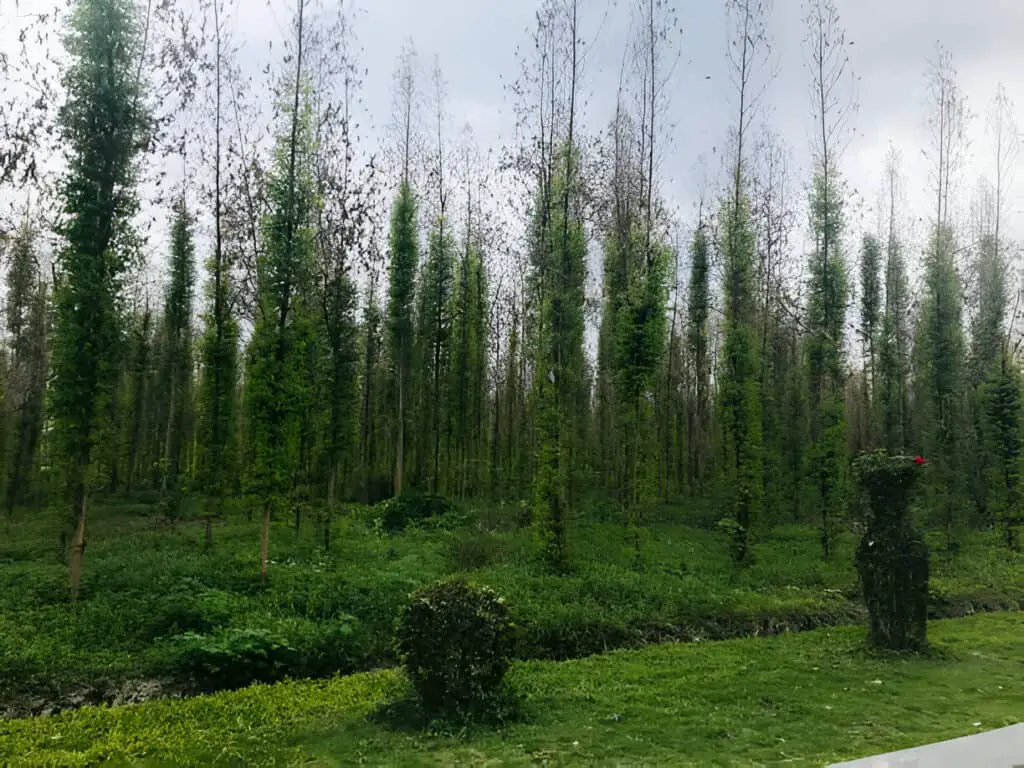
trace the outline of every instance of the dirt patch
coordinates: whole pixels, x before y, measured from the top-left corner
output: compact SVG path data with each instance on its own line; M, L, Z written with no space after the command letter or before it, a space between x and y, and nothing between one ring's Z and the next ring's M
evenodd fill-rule
M116 706L141 703L157 699L180 698L186 693L182 685L168 680L142 679L103 683L60 690L27 693L7 701L0 700L0 719L9 719L53 715L87 706L105 705Z

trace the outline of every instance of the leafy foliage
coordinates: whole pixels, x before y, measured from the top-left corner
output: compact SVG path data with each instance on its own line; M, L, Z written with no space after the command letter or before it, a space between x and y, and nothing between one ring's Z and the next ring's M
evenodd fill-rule
M289 677L324 677L341 672L350 672L359 663L359 649L355 642L353 617L341 616L317 623L297 619L273 622L270 627L235 627L219 628L203 633L191 631L169 638L170 650L162 671L191 682L206 691L240 688L253 683L270 683Z
M177 665L181 671L198 681L208 690L239 688L253 682L272 682L283 678L289 669L293 667L297 653L285 640L264 629L229 629L213 635L186 633L174 639L179 654Z

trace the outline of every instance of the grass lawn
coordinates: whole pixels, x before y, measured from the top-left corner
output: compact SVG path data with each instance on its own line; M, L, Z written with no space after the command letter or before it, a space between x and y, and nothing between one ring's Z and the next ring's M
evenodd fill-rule
M1008 613L933 622L930 633L935 652L928 658L873 657L863 649L861 629L850 627L779 636L693 644L669 644L564 662L520 662L510 676L525 700L523 721L497 729L457 734L429 734L402 727L378 716L385 704L401 698L407 689L399 673L388 670L317 682L288 682L178 701L164 701L123 708L88 708L47 718L0 722L0 765L70 766L100 763L147 765L456 765L650 765L695 766L818 765L1002 727L1024 719L1020 682L1024 669L1024 613Z
M62 701L83 685L110 690L126 680L179 680L181 673L172 638L185 632L264 631L299 649L299 664L279 668L278 675L317 676L390 665L394 622L410 591L447 574L460 574L495 588L506 597L522 630L517 655L535 659L566 659L614 648L636 647L651 639L736 636L781 627L805 628L855 619L860 609L853 566L854 534L844 533L833 561L821 562L817 531L811 526L784 525L756 536L753 565L738 569L731 563L725 536L714 528L713 515L673 506L652 511L643 538L643 561L638 570L622 523L591 518L571 521L569 541L574 570L564 577L545 573L533 557L531 531L516 528L514 508L471 508L455 525L388 535L369 525L371 509L354 507L334 525L332 551L324 553L311 523L295 533L286 519L275 523L272 534L270 584L259 586L257 556L258 524L237 513L215 527L213 551L204 552L202 524L155 525L152 504L110 503L94 505L83 575L83 599L73 606L67 602L67 569L56 557L57 513L20 512L13 522L0 521L0 711L13 700L15 712L41 711L20 701ZM1007 553L994 534L977 533L954 558L933 554L932 587L937 607L955 615L967 601L990 607L1013 607L1024 598L1024 555Z

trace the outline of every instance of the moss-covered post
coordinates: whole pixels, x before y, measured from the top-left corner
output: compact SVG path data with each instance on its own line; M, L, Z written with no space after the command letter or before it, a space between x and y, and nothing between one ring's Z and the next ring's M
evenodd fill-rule
M853 469L858 485L867 498L869 511L866 530L856 553L856 564L870 618L869 643L879 649L921 651L927 646L927 620L929 561L928 549L919 532L914 529L909 516L910 494L923 471L925 462L921 457L890 456L884 450L863 454L855 459Z

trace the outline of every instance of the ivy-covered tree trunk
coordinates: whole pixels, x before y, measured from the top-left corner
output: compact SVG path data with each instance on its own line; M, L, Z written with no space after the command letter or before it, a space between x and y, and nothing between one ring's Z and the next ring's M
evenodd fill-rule
M74 530L70 559L70 583L72 599L78 597L82 559L85 547L87 489L97 416L113 393L115 365L114 354L121 330L119 311L123 277L133 254L129 223L138 208L135 192L135 161L144 144L145 112L137 58L142 51L140 31L134 3L127 0L78 0L73 7L65 46L71 62L63 74L67 97L59 116L60 131L68 157L68 170L59 189L66 223L60 229L65 243L58 256L60 271L55 289L56 309L52 406L58 448Z
M533 490L544 557L556 570L566 567L568 560L565 525L571 504L571 487L577 450L577 420L580 416L579 387L584 375L583 336L583 315L586 247L579 209L577 159L568 145L561 148L556 174L552 180L545 227L541 228L541 239L535 246L534 275L539 291L539 336L536 342L534 390L537 428Z
M390 473L385 473L387 492L381 492L380 460L384 450L383 398L381 394L384 375L381 354L383 344L381 336L382 314L377 302L372 281L365 305L362 326L362 345L360 385L361 393L359 452L361 471L360 493L364 503L374 503L392 494Z
M351 110L360 81L352 51L350 32L346 18L332 44L317 50L320 58L311 67L317 74L313 90L317 115L317 135L314 165L318 199L317 251L320 309L318 332L320 357L314 363L318 381L317 402L311 403L310 414L320 418L319 470L326 473L326 502L319 517L324 549L330 549L332 523L339 495L354 490L360 481L353 476L359 457L355 456L360 418L359 385L360 338L357 319L358 291L354 276L363 245L371 233L373 167L355 168L355 127ZM341 96L332 101L332 81L342 81ZM326 409L314 407L325 399Z
M195 274L192 218L182 199L176 204L172 235L172 247L170 263L170 280L164 315L164 347L163 376L167 392L165 420L165 437L163 451L162 491L175 499L180 489L180 478L183 468L183 457L190 443L193 362L192 319Z
M835 516L845 508L845 473L847 462L846 417L845 323L849 290L842 249L844 225L844 189L839 170L841 144L849 109L842 90L849 64L846 52L846 38L833 0L814 0L808 7L806 40L810 61L816 139L814 176L810 196L810 218L815 247L811 259L807 306L809 407L811 432L810 473L816 490L821 529L822 556L830 558L835 534Z
M835 532L834 515L844 508L844 471L847 456L845 410L844 331L847 300L847 282L839 247L842 225L842 210L839 191L830 177L819 174L812 197L813 223L817 245L811 264L807 323L810 330L808 342L808 374L811 433L810 457L811 477L816 489L821 531L822 556L830 558Z
M864 236L861 249L860 268L861 300L860 313L860 336L863 349L864 371L862 408L866 424L861 437L861 448L874 449L880 447L879 402L878 342L882 327L881 245L875 236Z
M639 255L630 265L619 315L616 343L616 388L621 400L619 420L624 429L626 479L624 500L630 525L633 529L636 554L639 559L639 515L642 504L653 500L656 488L657 455L651 450L656 446L653 424L654 378L661 364L665 341L667 291L665 285L670 252L658 242L646 238L638 231L634 236L633 246Z
M708 465L712 457L710 421L711 365L711 348L709 335L710 301L710 249L705 225L702 221L698 226L691 249L691 259L686 344L691 373L691 384L687 407L687 476L689 492L697 497L703 494L708 473Z
M723 453L722 480L730 501L732 520L735 524L735 558L742 562L747 558L749 530L761 511L763 499L763 444L758 352L753 288L754 274L754 240L746 198L741 192L739 198L726 204L723 219L725 290L725 337L722 352L722 369L718 391L721 429L723 434Z
M417 315L418 326L416 336L419 352L418 378L421 383L417 390L422 393L419 404L420 424L418 445L419 451L419 477L425 478L431 492L439 493L447 489L442 486L442 453L446 453L448 432L450 425L448 412L452 338L452 302L454 283L453 241L445 230L443 221L439 221L431 234L427 257L422 269L419 284L419 311Z
M403 180L393 209L391 221L388 307L387 312L389 352L394 371L394 379L397 402L393 491L396 496L403 493L405 474L407 413L414 342L413 311L414 279L418 259L416 203L408 182Z
M450 400L450 414L454 459L451 485L460 498L479 493L484 475L481 470L487 444L485 417L487 382L487 358L488 342L486 309L487 285L483 259L474 241L475 235L467 223L466 241L457 271L454 295ZM499 422L495 417L491 428L497 433Z

